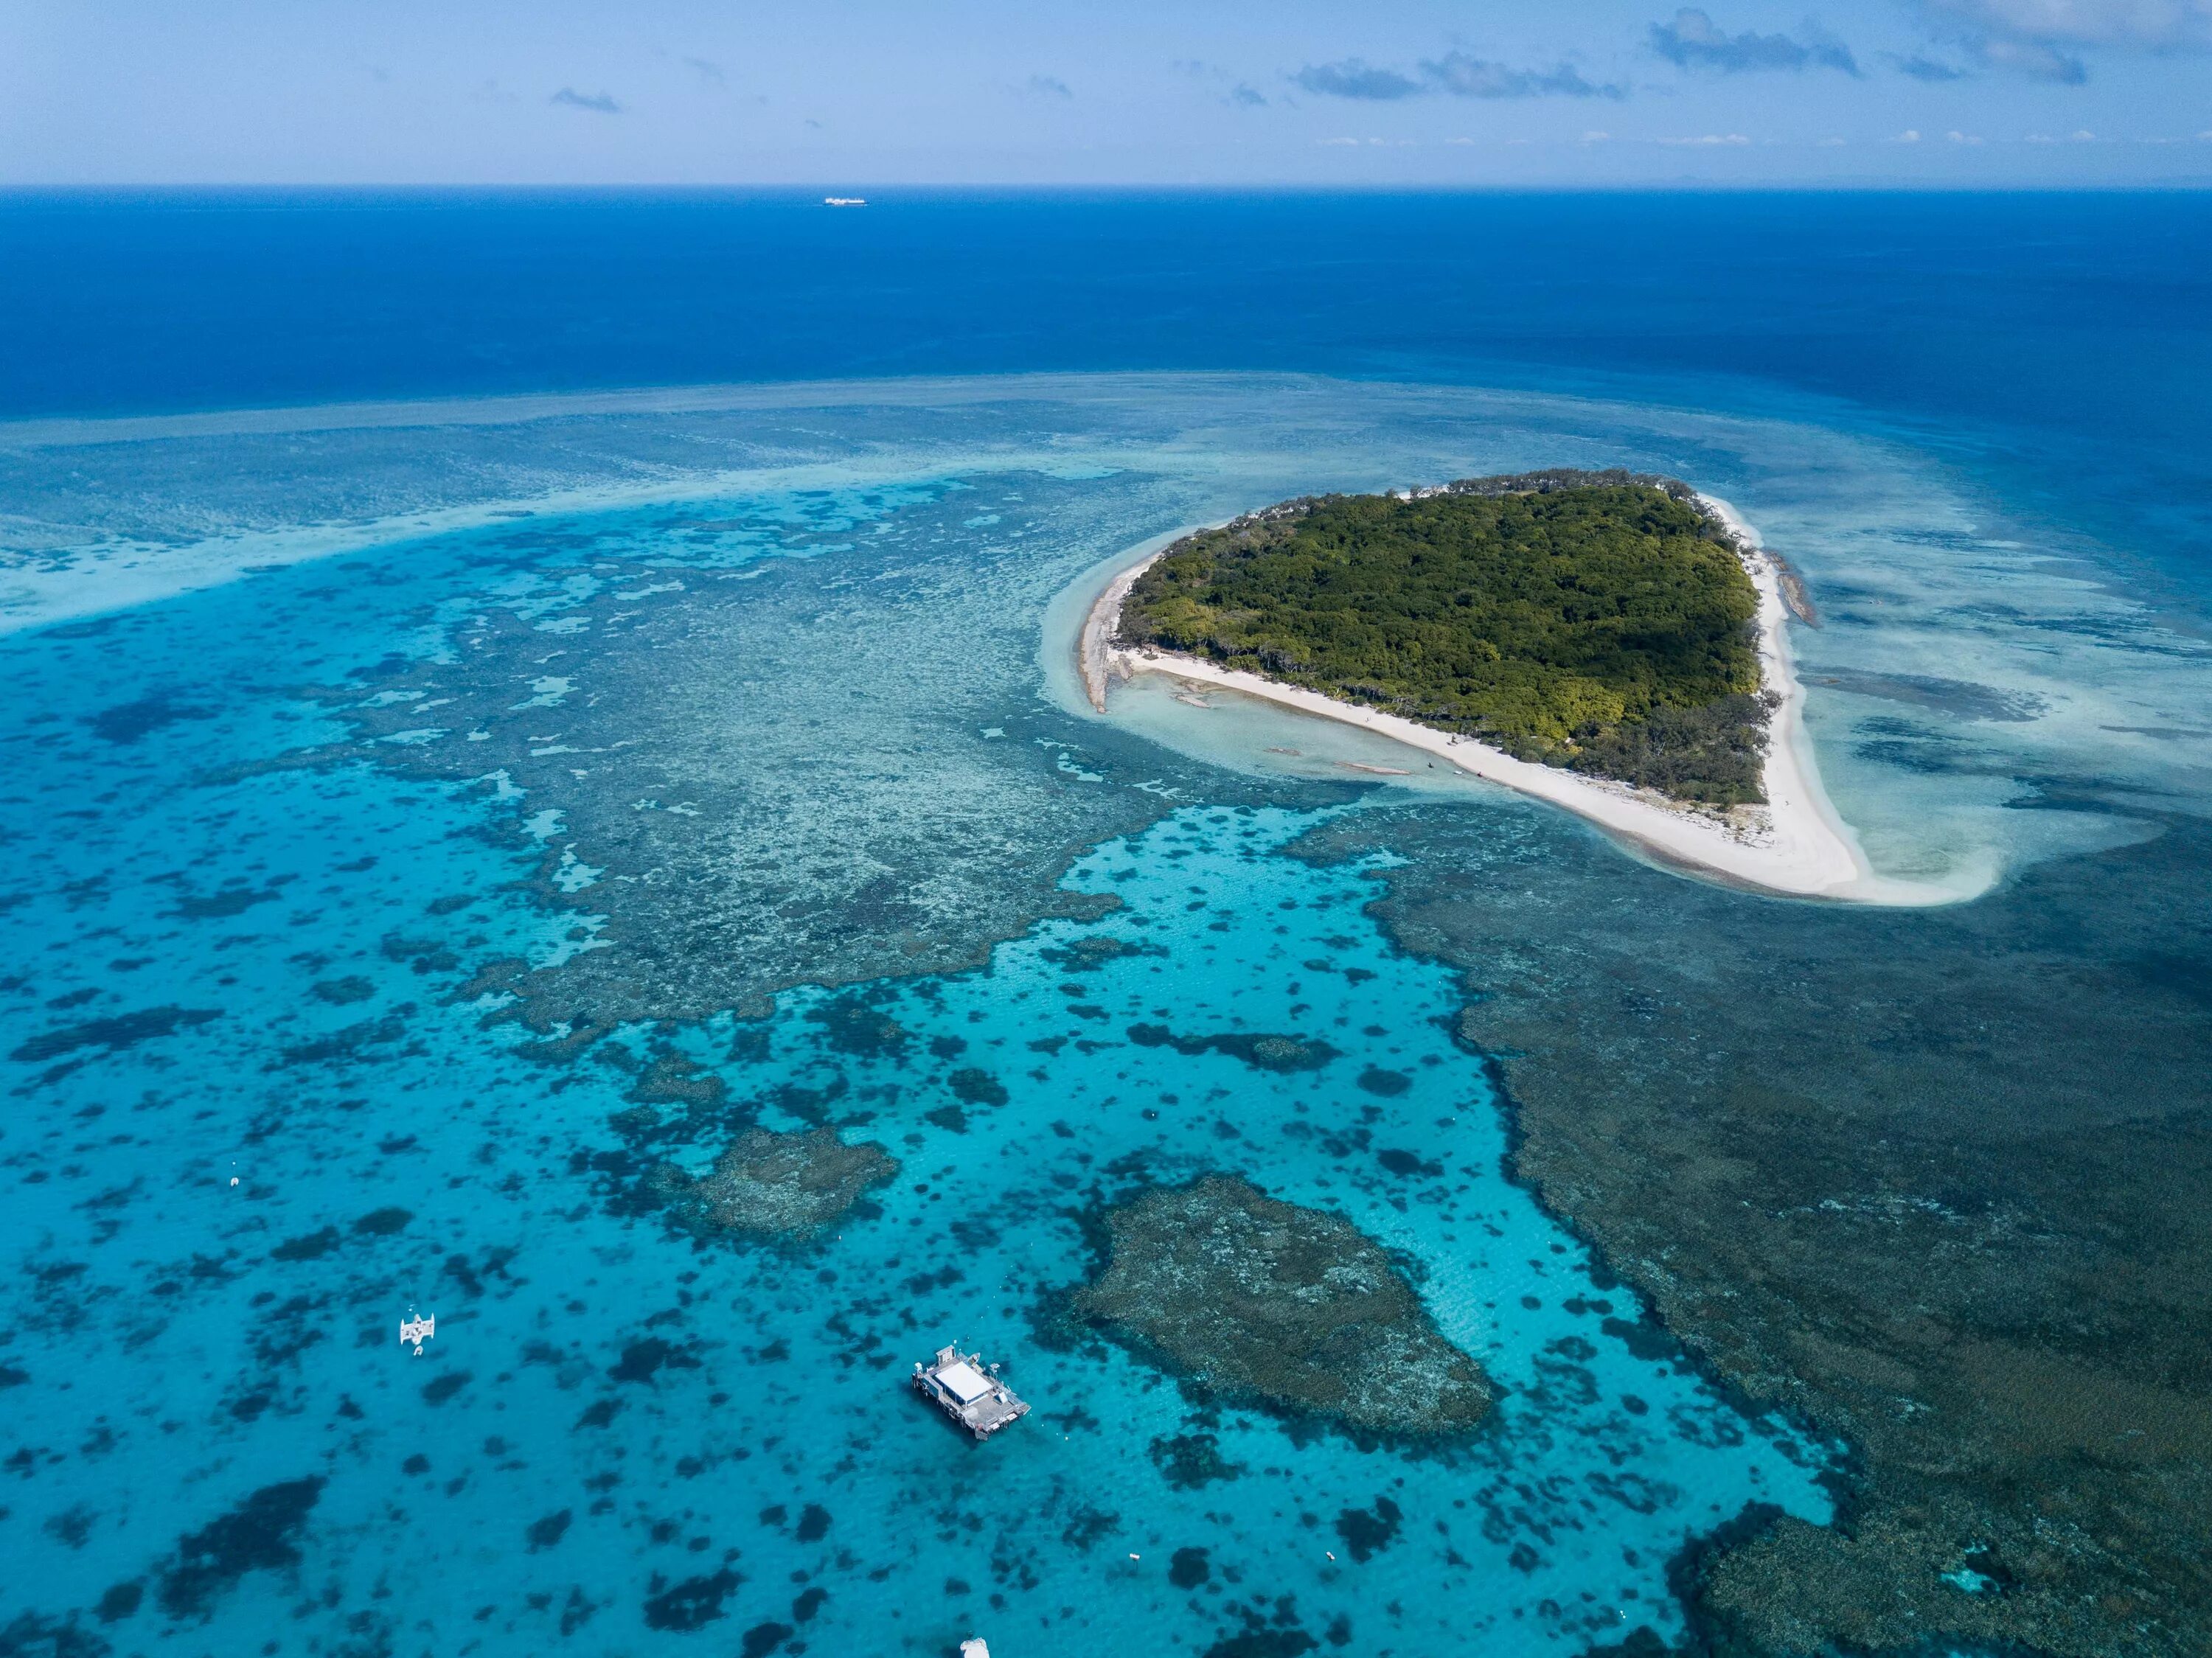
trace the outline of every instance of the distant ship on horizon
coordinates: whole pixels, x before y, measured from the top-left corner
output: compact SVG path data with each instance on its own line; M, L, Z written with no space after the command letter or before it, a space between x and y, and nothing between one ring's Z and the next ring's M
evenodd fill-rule
M865 198L855 197L844 197L830 196L823 197L823 204L831 207L865 207L867 203Z

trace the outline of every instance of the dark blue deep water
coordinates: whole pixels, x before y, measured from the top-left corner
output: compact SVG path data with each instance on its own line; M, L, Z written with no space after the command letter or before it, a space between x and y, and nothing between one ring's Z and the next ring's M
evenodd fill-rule
M1684 1564L1740 1516L1822 1532L1863 1462L1793 1384L1729 1388L1517 1173L1501 1073L1457 1017L1604 914L1653 959L1718 982L1725 929L1667 898L1683 885L1528 804L1418 779L1377 786L1375 752L1276 716L1130 695L1102 720L1070 695L1065 623L1085 574L1148 539L1285 496L1559 464L1652 468L1728 496L1806 574L1826 624L1796 634L1822 773L1878 867L2007 903L2029 878L2157 841L2212 804L2212 198L2201 195L1218 196L889 191L854 212L796 194L19 194L0 197L0 1654L942 1653L981 1633L997 1654L1562 1653L1685 1636ZM1477 1434L1403 1443L1256 1406L1069 1314L1115 1204L1214 1172L1344 1218L1382 1246L1499 1395ZM897 1169L815 1235L702 1231L672 1198L744 1133L830 1130ZM1036 1412L981 1448L949 1434L902 1387L910 1362L958 1335L1003 1362ZM2005 1636L1986 1538L1962 1530L1915 1570L1966 1635ZM1423 882L1522 896L1517 938L1390 919ZM1885 943L1936 985L1992 946L1935 930ZM1805 1213L1965 1214L1939 1201L1814 1194ZM2152 900L2116 876L2081 902L2130 918ZM2185 939L2133 971L2186 985ZM420 1358L395 1339L410 1309L439 1321ZM1697 1276L1655 1244L1638 1283ZM1860 1008L1899 972L1869 946ZM1981 1097L1962 1046L1944 1104Z
M2212 355L2212 200L2203 193L1373 195L942 192L889 189L864 212L825 212L803 192L13 194L0 200L0 415L106 414L619 386L890 374L1211 367L1371 374L1516 365L1530 373L1711 374L1826 395L1902 418L1967 417L2066 437L2094 432L2183 455L2203 451Z

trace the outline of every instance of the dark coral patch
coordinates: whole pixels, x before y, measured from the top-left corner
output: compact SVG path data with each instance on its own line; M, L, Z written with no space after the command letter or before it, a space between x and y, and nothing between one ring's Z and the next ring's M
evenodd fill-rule
M572 1522L573 1510L565 1509L533 1522L526 1528L526 1536L529 1551L534 1552L554 1546L559 1543Z
M712 1574L693 1576L670 1586L659 1574L655 1574L643 1610L644 1622L653 1629L684 1631L697 1630L724 1615L724 1602L742 1580L734 1570L726 1566Z
M623 1382L648 1382L663 1369L699 1369L701 1359L688 1348L654 1336L626 1345L617 1363L608 1372L613 1380Z
M720 1106L726 1096L726 1085L721 1078L677 1052L658 1054L641 1073L626 1097L643 1103L673 1104L709 1110Z
M173 918L190 920L212 920L230 919L258 904L276 901L282 896L279 885L257 890L240 884L230 884L210 895L181 896L174 908L167 913Z
M204 720L213 716L210 709L179 702L165 693L154 693L126 703L113 705L83 720L100 739L118 745L136 744L147 735L180 721Z
M1070 1516L1060 1534L1061 1542L1080 1552L1087 1552L1097 1543L1121 1528L1119 1515L1085 1505L1078 1507Z
M1129 1041L1141 1047L1168 1047L1189 1058L1210 1052L1224 1053L1261 1070L1287 1073L1319 1069L1338 1056L1340 1052L1322 1040L1283 1034L1230 1032L1202 1036L1179 1035L1164 1025L1139 1023L1127 1028Z
M135 1614L143 1601L144 1584L142 1580L134 1579L113 1585L103 1594L94 1608L95 1614L102 1623L114 1623Z
M434 1406L442 1404L463 1388L473 1377L469 1371L450 1371L435 1377L422 1388L422 1396L427 1403Z
M1005 1086L989 1072L981 1069L970 1067L955 1071L947 1078L947 1085L957 1098L966 1104L993 1107L1004 1106L1011 1097Z
M219 1011L167 1005L94 1020L41 1033L19 1044L9 1056L15 1061L40 1063L88 1047L100 1047L113 1054L146 1041L171 1035L179 1029L201 1025L221 1017Z
M287 1262L316 1260L325 1254L340 1242L340 1235L335 1226L325 1226L318 1231L289 1240L275 1247L270 1252L270 1259Z
M1417 1175L1426 1178L1440 1177L1444 1170L1439 1163L1423 1159L1415 1153L1402 1150L1384 1149L1376 1152L1376 1160L1389 1172L1396 1175L1407 1177Z
M903 1054L908 1034L899 1023L861 996L856 994L836 997L808 1011L807 1020L823 1028L826 1042L834 1051L866 1058L896 1057Z
M1340 1513L1334 1527L1354 1560L1364 1563L1395 1541L1402 1527L1403 1515L1397 1504L1388 1497L1377 1497L1371 1509L1347 1509Z
M1217 1642L1206 1649L1202 1658L1295 1658L1315 1649L1318 1644L1311 1636L1298 1629L1257 1629Z
M158 1594L163 1610L173 1618L207 1616L216 1598L250 1571L286 1570L300 1564L298 1540L326 1481L319 1475L260 1487L236 1509L179 1540L175 1562L164 1572Z
M1214 1434L1200 1432L1152 1440L1147 1452L1170 1486L1183 1490L1198 1489L1211 1482L1238 1479L1245 1471L1244 1465L1228 1461L1220 1451L1218 1437Z

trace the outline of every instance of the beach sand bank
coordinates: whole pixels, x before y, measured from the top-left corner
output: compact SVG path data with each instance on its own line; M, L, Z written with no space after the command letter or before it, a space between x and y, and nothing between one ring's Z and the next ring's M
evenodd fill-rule
M1885 878L1875 872L1822 786L1803 714L1804 689L1794 670L1786 629L1790 614L1777 562L1765 553L1759 534L1726 501L1702 494L1698 500L1729 528L1759 593L1758 647L1763 684L1783 698L1771 720L1764 779L1768 804L1723 815L1681 806L1653 792L1518 759L1488 745L1372 708L1181 654L1117 643L1121 610L1137 579L1172 543L1151 545L1109 577L1085 611L1073 652L1083 687L1094 711L1108 715L1112 684L1148 672L1262 700L1305 714L1351 725L1446 762L1458 770L1569 810L1665 866L1777 895L1910 907L1949 902L1972 895L1956 889Z

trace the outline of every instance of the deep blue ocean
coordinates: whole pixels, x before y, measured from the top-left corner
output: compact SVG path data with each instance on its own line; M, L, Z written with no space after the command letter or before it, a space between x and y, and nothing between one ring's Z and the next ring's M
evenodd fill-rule
M793 193L21 194L0 197L0 1119L1 1653L950 1653L977 1634L998 1654L1560 1654L1685 1625L1672 1565L1747 1510L1830 1523L1850 1448L1717 1382L1514 1172L1509 1102L1454 1020L1474 980L1387 932L1374 908L1437 813L1511 847L1589 840L1577 825L1470 784L1372 781L1383 754L1257 708L1201 709L1133 687L1102 720L1072 693L1066 623L1090 576L1144 542L1289 495L1564 464L1665 471L1729 498L1804 571L1825 617L1796 636L1823 775L1878 868L1981 892L2205 816L2212 791L2212 199L2202 194L1369 196L886 191L855 211ZM1342 1216L1387 1248L1499 1394L1480 1432L1447 1445L1389 1443L1218 1398L1134 1347L1067 1333L1066 1293L1094 1268L1103 1208L1213 1171ZM689 1230L660 1196L744 1131L828 1128L885 1148L899 1171L819 1236L766 1242ZM955 1336L1003 1362L1034 1414L981 1448L926 1413L904 1376ZM1402 846L1331 862L1300 841L1363 816L1408 827ZM1251 1060L1270 1034L1331 1056L1296 1072ZM438 1320L421 1357L395 1337L410 1311Z

